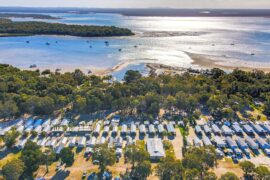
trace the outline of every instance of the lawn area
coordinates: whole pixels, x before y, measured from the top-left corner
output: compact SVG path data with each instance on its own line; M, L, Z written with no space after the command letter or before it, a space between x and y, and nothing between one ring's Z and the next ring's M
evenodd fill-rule
M242 177L243 176L243 172L241 168L240 168L238 164L234 164L231 158L224 158L223 160L219 160L218 163L217 167L212 170L219 178L221 175L226 173L227 172L231 172L235 173L238 177Z
M136 143L137 146L143 149L145 149L145 141L143 140L137 140Z
M183 137L187 137L189 134L189 132L184 129L186 128L179 126L179 131L180 129L181 134Z
M4 157L0 160L0 169L9 161L13 160L14 159L18 159L20 157L21 153L22 152L13 153L15 152L11 152L9 153Z
M163 143L165 151L166 157L171 157L175 158L175 155L173 146L171 142L167 140L164 140Z

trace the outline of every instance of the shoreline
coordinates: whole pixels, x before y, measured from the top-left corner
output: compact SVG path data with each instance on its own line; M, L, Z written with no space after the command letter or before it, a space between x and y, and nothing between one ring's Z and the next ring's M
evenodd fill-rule
M261 67L264 65L257 66L259 65L255 66L254 63L252 68L251 65L246 65L248 66L242 65L244 64L240 62L236 60L235 59L234 65L230 65L230 63L232 64L233 62L227 62L220 60L214 60L213 58L209 57L207 57L207 55L198 54L194 53L184 52L193 60L192 65L198 65L200 69L201 68L210 69L216 68L219 68L223 70L229 71L233 71L235 69L239 69L245 71L260 70L266 72L264 73L269 73L270 71L270 66L265 67ZM236 65L237 64L239 65Z

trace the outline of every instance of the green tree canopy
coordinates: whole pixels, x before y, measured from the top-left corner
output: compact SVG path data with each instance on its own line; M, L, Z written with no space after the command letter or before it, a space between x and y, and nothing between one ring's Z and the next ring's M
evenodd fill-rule
M8 162L3 166L2 170L3 176L4 176L6 180L18 180L21 175L23 174L25 167L24 163L19 159L15 159L13 160Z

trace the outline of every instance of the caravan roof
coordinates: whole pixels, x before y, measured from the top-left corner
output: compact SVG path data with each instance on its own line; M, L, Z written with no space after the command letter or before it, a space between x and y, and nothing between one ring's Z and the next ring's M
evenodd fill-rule
M243 132L242 128L237 124L233 124L232 127L233 130L238 134L242 134Z
M260 125L252 123L252 126L257 133L261 134L262 133L266 133L266 130L261 127Z
M150 124L149 127L149 132L152 134L156 133L155 132L155 128L153 124Z
M197 134L201 134L202 132L202 130L200 126L198 125L195 126L195 131Z
M207 136L203 136L202 139L203 142L205 146L208 146L212 145L211 141L210 140Z
M252 138L248 137L246 137L246 142L249 146L251 149L256 150L258 149L258 146Z
M213 124L212 127L213 132L216 134L221 134L221 131L219 127L215 124Z
M254 133L254 131L250 125L245 124L244 126L243 124L243 128L246 133Z
M24 126L27 128L29 126L33 125L34 123L34 119L30 118L29 118L25 124Z
M139 127L140 134L141 133L146 133L145 125L143 124L142 123Z
M221 127L221 128L224 135L232 135L233 133L233 132L228 126L224 125Z
M257 136L256 141L258 144L262 149L266 149L270 148L270 145L263 139L259 137L258 138Z
M203 127L204 130L206 134L210 134L211 132L211 130L209 126L205 124Z
M193 140L194 146L198 147L202 146L201 141L196 135Z
M38 126L42 125L43 121L42 119L37 119L34 124L34 128L36 128Z
M248 147L248 145L242 138L238 137L236 139L237 145L238 143L239 148L243 150L243 149L247 149Z
M232 149L236 149L237 148L237 144L236 143L231 137L227 136L225 139L227 143L228 146Z
M218 147L222 148L226 146L226 144L223 139L222 140L219 136L215 136L214 139L215 144L216 142L217 147Z
M158 131L159 133L163 133L164 132L164 128L162 124L159 124L158 127Z
M136 133L136 125L132 123L131 126L130 131L132 132L130 133L134 133L132 134Z

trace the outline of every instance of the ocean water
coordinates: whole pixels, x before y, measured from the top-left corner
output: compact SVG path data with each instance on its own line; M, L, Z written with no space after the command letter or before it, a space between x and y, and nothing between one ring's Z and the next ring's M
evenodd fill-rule
M200 68L200 65L192 64L193 60L188 53L200 54L219 61L224 65L234 66L235 64L250 67L270 67L270 23L269 18L219 17L134 17L124 16L117 14L95 13L85 14L63 13L47 13L50 15L62 18L55 20L43 20L43 21L73 24L102 25L110 25L129 28L137 34L131 37L99 38L85 38L65 36L42 36L20 37L8 37L0 38L0 63L8 63L21 68L27 68L32 64L37 64L38 67L43 68L72 70L76 68L80 68L86 71L91 70L106 70L119 65L123 68L117 68L116 72L111 73L118 79L122 79L124 72L128 69L135 69L145 73L145 63L157 63L177 67L185 67ZM30 18L12 18L17 21L34 20ZM104 41L110 41L107 47ZM30 44L25 42L30 40ZM118 49L123 49L120 53ZM47 41L50 45L46 45Z

